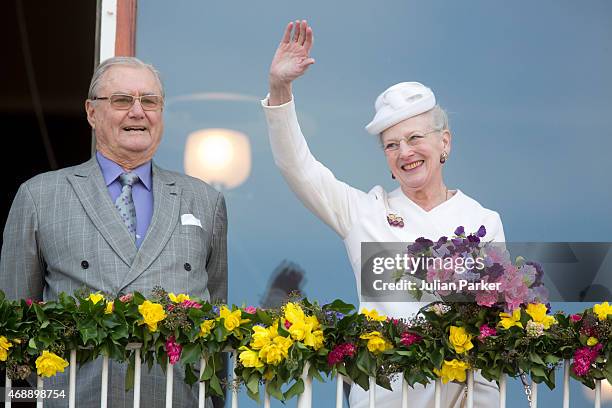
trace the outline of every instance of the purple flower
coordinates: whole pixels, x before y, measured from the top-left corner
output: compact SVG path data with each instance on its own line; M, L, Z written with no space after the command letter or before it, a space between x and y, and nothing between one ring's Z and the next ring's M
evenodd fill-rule
M470 243L480 243L480 238L475 235L471 234L467 237L467 238Z
M483 238L486 234L486 229L484 225L481 225L476 234L479 238Z
M174 336L170 336L166 341L165 346L165 350L167 353L169 358L170 364L174 364L179 361L182 350L182 346L176 342Z
M219 307L215 305L216 306L212 306L212 310L215 315L219 315Z
M454 235L457 236L464 236L465 232L465 230L463 226L458 226L454 232Z

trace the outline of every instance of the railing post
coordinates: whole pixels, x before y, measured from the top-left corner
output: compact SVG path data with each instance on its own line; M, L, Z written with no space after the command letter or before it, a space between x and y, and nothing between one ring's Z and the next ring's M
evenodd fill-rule
M200 369L198 387L199 392L198 395L198 408L205 408L206 393L205 392L205 382L201 380L203 374L206 367L206 359L207 358L203 357L200 360Z
M595 383L595 408L601 408L601 380L596 380Z
M531 400L532 398L531 404L531 408L537 408L537 401L538 395L537 397L538 389L538 385L532 378L531 393Z
M564 362L564 366L563 387L563 408L569 408L570 396L570 387L569 383L570 373L570 360L565 358Z
M474 370L470 369L467 372L467 393L466 397L467 401L467 408L473 408L474 402Z
M376 402L376 382L375 377L369 377L369 408L375 408Z
M231 383L232 395L231 407L234 408L238 408L238 384L237 379L235 374L235 370L238 360L238 355L236 350L235 349L232 353L233 362L232 379Z
M9 377L7 372L5 378L5 393L6 399L4 404L5 408L11 408L11 398L9 397L9 393L12 387L12 381Z
M308 374L310 367L310 362L305 362L303 370L301 377L304 383L304 392L298 396L297 407L300 408L312 408L312 378Z
M337 375L336 384L336 408L342 408L343 406L343 392L344 382L343 377L342 375L338 373Z
M408 408L408 390L409 386L408 383L403 376L403 372L402 374L402 403L401 407L404 408Z
M264 408L270 408L271 406L270 396L267 390L267 384L268 383L264 384Z
M172 408L173 390L173 364L171 364L169 356L168 358L166 372L166 393L165 404L166 408Z
M126 348L128 350L134 350L135 364L134 373L134 377L133 408L140 408L140 399L141 377L141 351L142 343L129 343Z
M70 352L70 359L69 363L70 369L69 374L70 372L69 383L69 408L75 408L76 398L76 367L77 363L76 356L76 349L72 349Z
M107 408L108 392L108 379L109 359L108 355L103 355L102 366L101 392L101 402L100 404L101 408Z
M437 408L441 408L441 395L442 383L440 378L437 378L435 381L434 403L434 407Z
M39 376L37 376L37 385L36 389L41 391L44 389L44 385L43 378ZM41 408L43 407L44 399L39 397L36 401L36 406L37 408Z
M499 398L499 408L506 408L506 389L507 383L506 374L502 373L499 380L500 397Z

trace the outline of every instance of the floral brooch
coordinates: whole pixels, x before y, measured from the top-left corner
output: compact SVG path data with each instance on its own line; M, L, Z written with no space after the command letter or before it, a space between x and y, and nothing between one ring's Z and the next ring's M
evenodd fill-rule
M395 214L392 214L392 213L387 215L387 220L390 226L395 227L402 228L404 227L404 223L403 218Z

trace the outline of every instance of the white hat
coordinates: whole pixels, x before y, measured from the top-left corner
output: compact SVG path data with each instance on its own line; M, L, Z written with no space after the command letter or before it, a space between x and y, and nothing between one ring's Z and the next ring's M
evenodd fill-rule
M371 134L375 135L404 120L428 111L432 109L436 103L435 97L431 89L418 82L403 82L391 86L377 97L375 104L376 113L374 119L364 128Z

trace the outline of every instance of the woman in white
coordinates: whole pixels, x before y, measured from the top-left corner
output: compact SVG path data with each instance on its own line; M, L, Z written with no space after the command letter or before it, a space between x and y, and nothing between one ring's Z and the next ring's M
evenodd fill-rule
M287 181L304 205L326 223L343 239L359 289L361 284L361 242L411 242L420 237L436 239L442 236L451 236L457 226L464 226L467 232L477 231L481 225L486 225L487 239L504 242L503 228L499 215L495 212L484 208L477 202L458 190L448 190L443 179L443 167L451 151L451 136L445 112L436 104L434 95L430 89L416 82L400 83L389 88L378 97L375 104L376 113L374 119L365 128L370 134L379 135L391 174L400 187L388 193L381 186L376 186L368 193L356 189L336 179L331 171L313 157L298 124L291 88L292 82L303 74L314 61L309 55L313 39L312 28L303 20L289 23L271 64L269 76L270 94L262 103L268 124L270 140L275 161ZM361 302L360 307L375 308L382 314L395 317L409 317L417 311L420 304L408 302ZM497 407L498 388L476 374L475 385L475 407ZM377 387L377 407L400 407L401 381L397 378L393 383L394 392ZM421 408L433 407L434 393L433 384L410 391L410 406ZM443 387L443 407L460 407L463 399L463 386L451 383ZM357 386L353 386L350 397L350 407L366 407L368 402L367 394Z

